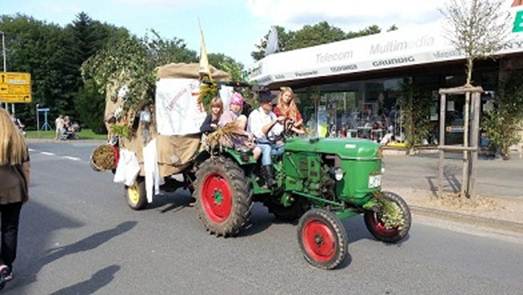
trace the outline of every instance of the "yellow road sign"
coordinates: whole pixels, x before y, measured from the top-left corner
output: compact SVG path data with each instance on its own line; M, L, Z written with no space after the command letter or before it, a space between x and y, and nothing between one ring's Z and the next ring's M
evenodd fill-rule
M31 84L31 77L30 73L6 72L0 72L0 102L15 103L29 103L32 101Z

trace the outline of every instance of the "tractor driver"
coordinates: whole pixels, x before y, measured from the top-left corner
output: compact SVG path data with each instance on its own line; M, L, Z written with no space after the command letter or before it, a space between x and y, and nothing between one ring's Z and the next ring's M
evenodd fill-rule
M272 187L274 184L274 176L272 166L272 155L281 155L283 152L283 142L270 140L282 134L283 128L284 116L277 117L272 111L272 101L274 97L269 90L259 91L259 101L260 107L252 111L249 116L247 130L254 135L256 142L256 146L260 148L262 152L262 173L263 173L268 187Z

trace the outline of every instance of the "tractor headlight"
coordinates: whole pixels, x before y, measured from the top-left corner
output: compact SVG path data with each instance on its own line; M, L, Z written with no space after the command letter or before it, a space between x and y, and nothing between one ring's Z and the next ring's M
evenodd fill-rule
M341 181L343 179L344 173L342 169L338 167L334 169L333 172L334 179L337 181Z

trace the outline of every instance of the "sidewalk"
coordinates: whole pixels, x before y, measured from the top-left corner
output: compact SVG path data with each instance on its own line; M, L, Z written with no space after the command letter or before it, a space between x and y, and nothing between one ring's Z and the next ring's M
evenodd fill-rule
M500 233L506 233L517 236L523 240L523 160L517 157L507 162L499 159L491 160L480 160L479 165L477 184L477 191L479 198L474 202L451 198L438 198L436 194L437 186L437 169L438 161L437 154L410 157L404 156L385 156L384 162L386 168L383 186L384 190L392 191L404 197L414 214L463 223L477 226ZM446 159L446 178L444 182L446 192L459 191L461 183L461 161L457 159ZM455 154L454 158L460 156Z

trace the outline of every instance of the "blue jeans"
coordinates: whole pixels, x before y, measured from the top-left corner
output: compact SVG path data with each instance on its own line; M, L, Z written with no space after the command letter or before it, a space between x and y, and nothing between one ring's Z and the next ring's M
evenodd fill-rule
M262 152L262 157L261 161L263 166L270 165L272 164L272 156L278 156L284 153L284 146L282 145L278 145L267 142L268 143L263 142L265 143L257 143L256 146L260 148Z

